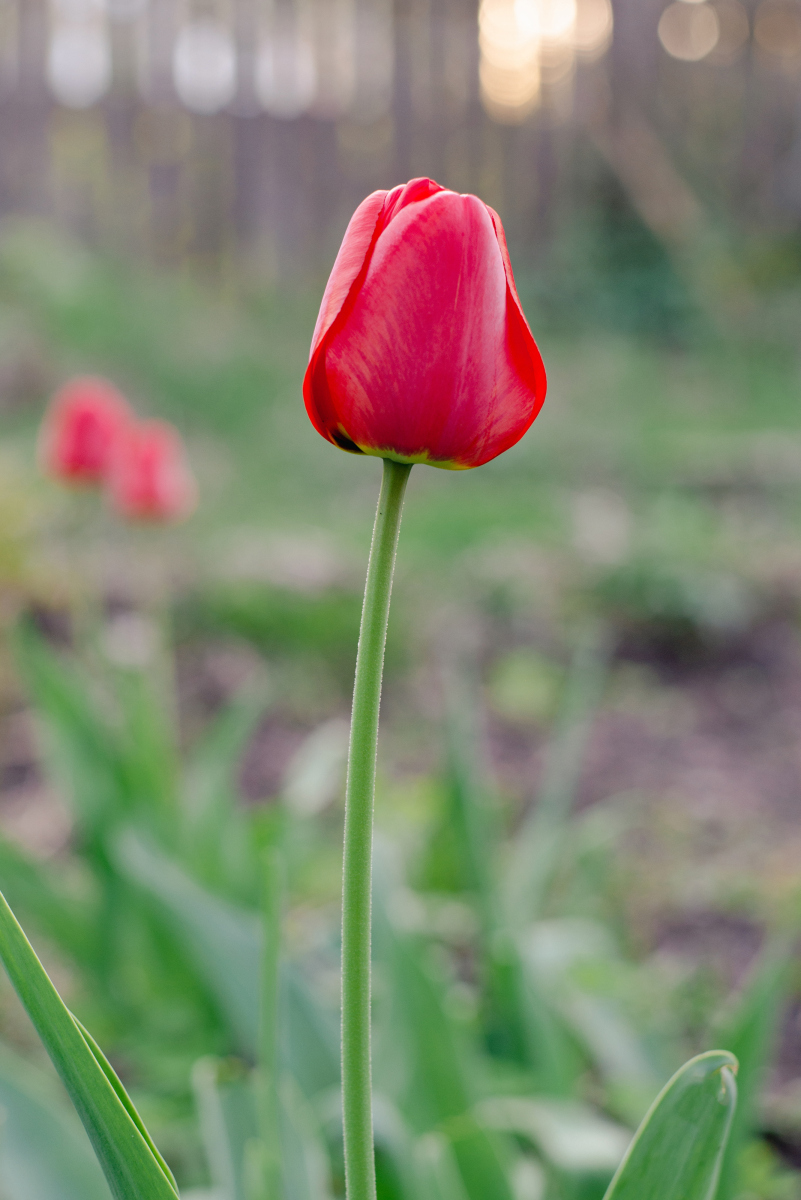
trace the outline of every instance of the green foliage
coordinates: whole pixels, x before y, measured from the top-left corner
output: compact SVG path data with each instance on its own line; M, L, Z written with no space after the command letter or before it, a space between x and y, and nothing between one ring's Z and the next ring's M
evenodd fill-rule
M100 1055L63 1004L4 899L0 895L0 958L63 1082L88 1133L115 1200L175 1200L177 1190L170 1172L153 1145L124 1090L106 1060Z
M4 1115L0 1137L0 1171L4 1200L101 1200L108 1200L109 1192L91 1146L75 1115L64 1106L62 1097L50 1078L3 1046L0 1050L0 1102Z
M546 261L538 264L538 271L529 275L524 268L518 270L518 281L524 304L539 328L545 323L569 327L574 333L577 327L634 333L670 342L683 341L693 336L695 324L703 317L683 277L677 270L666 247L633 210L628 196L612 173L602 168L582 188L582 210L579 220L574 214L552 241Z
M736 1074L738 1061L728 1052L710 1051L686 1063L666 1085L647 1114L606 1195L606 1200L714 1200L723 1155L737 1102Z
M322 693L344 712L354 661L359 599L345 572L315 576L307 593L274 581L262 556L265 534L325 527L335 551L367 546L377 463L354 464L310 433L298 394L317 302L281 293L210 297L188 283L102 262L41 228L10 225L0 240L0 319L3 336L0 497L0 622L17 609L21 585L50 598L52 544L69 515L34 476L32 441L45 390L75 370L108 371L142 410L174 417L189 434L205 501L189 529L164 545L192 557L192 590L179 601L175 625L180 639L243 638L269 658L273 692L242 697L180 756L170 703L143 672L108 669L85 647L61 656L25 626L16 639L17 662L44 731L49 776L72 806L74 825L69 851L43 862L0 838L0 885L37 945L68 967L73 1006L107 1049L186 1189L207 1179L195 1107L241 1112L246 1144L233 1138L229 1154L241 1188L270 1174L260 1143L265 1081L263 959L277 940L265 933L260 893L265 846L287 864L287 933L279 987L282 1141L297 1127L298 1188L341 1194L335 994L336 916L327 838L337 818L305 819L288 795L254 811L241 804L235 781L243 744L292 671L305 681L304 719L317 719ZM599 1200L629 1132L667 1076L699 1045L723 1045L740 1058L739 1096L716 1200L795 1197L799 1182L761 1139L760 1092L790 986L781 941L772 934L749 983L716 1014L714 986L693 991L690 1040L660 966L633 961L619 917L615 853L623 806L580 818L572 812L577 771L605 667L598 649L572 671L550 750L545 784L519 830L481 766L479 705L467 672L451 690L447 768L425 784L427 806L382 861L376 976L378 1174L381 1200L468 1200L464 1173L478 1170L491 1194L500 1162L501 1193L558 1200ZM690 662L796 604L787 551L799 531L796 319L792 308L754 308L743 338L714 341L664 252L605 181L590 228L567 228L548 261L517 277L549 366L551 397L530 438L479 473L415 472L401 570L418 590L415 635L444 598L454 597L500 633L488 684L492 712L537 737L560 710L562 665L519 644L518 635L591 609L662 660ZM107 1192L64 1099L0 1055L0 1181L10 1200L98 1199ZM571 513L576 496L612 489L631 528L608 557L589 554ZM746 271L759 286L795 269L796 245L752 249ZM229 1187L218 1167L221 1124L203 1117L215 1185ZM256 540L240 578L236 524ZM324 903L309 921L309 882ZM400 638L388 661L402 663Z
M360 602L357 593L341 590L333 590L310 595L263 585L247 584L207 592L186 603L178 614L179 629L187 633L208 632L227 632L243 637L267 653L283 656L324 656L327 660L345 658L347 667L352 671L359 628Z
M45 725L52 770L62 783L73 806L80 834L100 857L104 840L112 826L124 819L141 818L167 836L175 829L176 803L174 744L169 732L169 718L141 671L120 671L111 696L73 666L68 666L52 653L29 622L20 623L15 641L17 660Z
M287 871L290 909L298 857L318 853L305 831L315 807L283 803L268 823L238 802L234 774L241 750L268 699L246 695L214 721L180 770L170 734L147 711L146 679L128 672L84 675L28 626L20 632L17 651L49 735L51 768L74 799L80 860L93 885L77 892L55 867L34 863L0 842L0 873L23 911L73 965L93 992L90 1016L134 1056L141 1095L155 1113L151 1089L191 1076L200 1138L216 1195L226 1200L272 1200L280 1176L283 1200L325 1200L342 1194L337 1019L323 982L338 953L333 941L307 955L287 944L275 971L282 927L279 876ZM681 1058L681 1047L663 1043L657 1054L653 1034L623 999L627 965L610 930L589 918L550 916L555 898L578 867L573 804L583 746L605 679L606 639L590 627L566 678L540 804L513 843L505 837L497 799L482 767L475 705L465 676L453 676L440 820L428 822L430 874L410 873L396 846L377 845L375 908L375 1066L377 1165L381 1200L514 1200L520 1187L551 1200L601 1200L645 1106ZM756 1090L786 984L778 947L728 1014L723 1043L742 1054L744 1109L733 1127L727 1055L701 1058L678 1074L647 1119L609 1197L648 1196L654 1144L678 1145L688 1153L681 1200L707 1200L729 1127L733 1137L718 1200L734 1200L753 1135ZM16 936L5 953L57 1063L61 1063L51 1026L70 1039L70 1064L85 1064L69 1086L96 1142L105 1110L125 1129L158 1183L173 1193L153 1144L105 1057L44 983L30 996L11 952L23 936ZM447 890L424 890L442 875L437 858L444 853L451 864ZM165 1076L177 1026L186 1044ZM128 1023L141 1032L138 1045L124 1037ZM88 1107L84 1093L101 1097L106 1108ZM156 769L136 763L140 753L162 764Z
M737 1110L733 1121L729 1143L722 1164L718 1200L733 1200L740 1191L742 1158L751 1142L750 1133L759 1120L759 1098L767 1067L773 1055L784 1001L788 991L788 978L791 960L791 938L783 934L774 939L763 952L742 992L719 1022L716 1032L724 1044L731 1048L739 1061Z

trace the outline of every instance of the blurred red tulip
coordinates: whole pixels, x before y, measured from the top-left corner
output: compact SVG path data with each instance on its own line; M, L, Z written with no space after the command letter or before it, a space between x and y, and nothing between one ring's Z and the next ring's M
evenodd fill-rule
M187 461L182 440L177 430L166 422L151 420L131 425L116 446L107 480L108 493L114 509L122 516L131 520L166 522L181 520L189 516L197 504L197 487Z
M322 301L304 384L304 398L310 419L320 434L345 450L457 469L479 466L506 450L522 437L542 407L546 390L545 370L516 292L502 225L496 213L475 196L456 194L427 179L416 179L389 192L377 191L363 201L349 224Z
M71 380L54 395L41 426L39 442L39 458L45 472L64 483L86 486L100 485L104 480L116 443L133 418L130 408L123 396L112 384L100 378L86 376Z

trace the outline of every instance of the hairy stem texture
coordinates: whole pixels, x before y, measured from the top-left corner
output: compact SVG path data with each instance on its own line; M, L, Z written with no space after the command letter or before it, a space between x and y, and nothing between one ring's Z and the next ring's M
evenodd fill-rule
M384 470L372 541L364 597L356 669L349 752L344 837L342 955L342 1072L344 1139L347 1200L375 1200L376 1188L372 1111L370 1028L371 1014L371 899L373 816L379 713L384 657L393 573L404 495L411 466L384 459Z

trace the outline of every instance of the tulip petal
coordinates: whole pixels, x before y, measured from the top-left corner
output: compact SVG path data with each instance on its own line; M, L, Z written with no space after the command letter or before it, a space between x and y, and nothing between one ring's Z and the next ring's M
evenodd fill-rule
M499 215L490 206L486 206L492 220L504 265L509 301L509 313L510 335L513 339L515 353L521 373L530 374L532 389L540 399L532 417L532 421L536 418L543 404L547 388L547 377L543 361L527 320L523 311L515 283L504 230Z
M373 454L452 467L472 467L490 459L519 439L535 417L542 399L531 351L533 340L515 305L510 305L507 272L495 228L487 208L479 199L442 190L395 211L374 246L363 280L348 305L347 319L333 327L322 346L314 386L325 394L327 436L341 445Z
M322 435L345 450L457 469L478 466L508 449L523 436L543 405L547 384L543 363L522 309L514 281L502 225L496 213L476 197L450 192L428 178L420 178L387 192L375 192L360 205L349 226L325 292L304 383L304 398L311 421Z
M359 205L349 223L325 290L313 335L309 363L303 384L304 400L308 415L314 426L327 439L335 441L327 427L330 421L330 415L325 404L326 388L312 386L320 350L329 331L340 314L361 274L380 230L380 221L387 192L377 191L370 195Z
M99 486L106 475L115 444L133 419L128 403L119 391L105 379L92 376L82 376L73 379L61 388L52 398L40 430L38 456L44 472L64 483L82 486Z
M412 179L406 185L398 186L387 194L381 218L381 226L382 232L396 215L409 205L425 200L438 193L447 190L427 177Z
M198 503L197 486L187 461L182 440L177 430L166 421L148 420L131 426L117 444L106 482L108 496L116 512L129 520L164 522L182 520L189 516Z
M341 310L364 265L374 239L387 195L386 191L375 191L360 204L349 223L325 290L312 341L312 354L322 340Z
M378 237L397 214L407 206L446 190L429 178L417 178L388 192L375 191L360 204L349 223L325 290L313 336L309 364L304 381L304 399L308 415L318 432L342 448L354 452L360 452L359 447L340 429L330 430L332 415L324 378L316 371L320 349L337 318L341 316L351 294L356 290L360 277L366 270Z

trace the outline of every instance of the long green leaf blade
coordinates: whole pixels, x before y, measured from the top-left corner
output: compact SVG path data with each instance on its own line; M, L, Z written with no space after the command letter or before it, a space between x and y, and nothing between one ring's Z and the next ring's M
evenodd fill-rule
M155 1145L117 1075L93 1037L73 1014L73 1019L101 1069L111 1085L115 1093L147 1144L167 1178L177 1193L178 1187L170 1169Z
M710 1051L689 1061L673 1077L658 1096L642 1123L606 1194L605 1200L714 1200L721 1164L736 1106L736 1058L726 1051Z
M0 894L0 957L12 983L58 1072L86 1129L115 1200L176 1200L177 1193L130 1115L55 989L4 898Z

